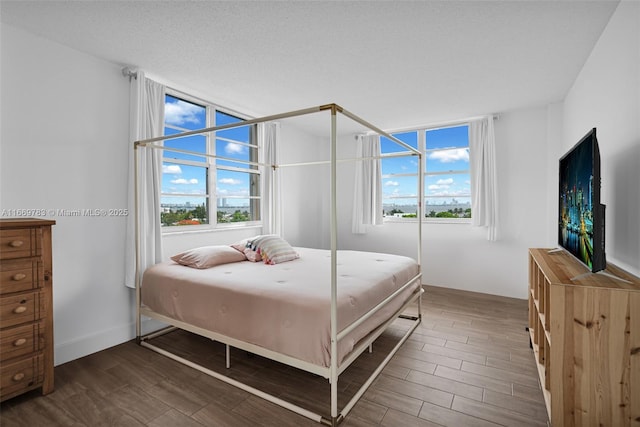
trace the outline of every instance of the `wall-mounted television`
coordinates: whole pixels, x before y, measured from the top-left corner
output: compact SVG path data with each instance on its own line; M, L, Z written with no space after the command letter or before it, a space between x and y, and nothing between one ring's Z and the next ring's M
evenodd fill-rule
M605 205L601 204L601 170L600 155L596 133L596 128L593 128L559 160L559 207L558 244L569 252L589 268L594 273L606 269L605 248Z

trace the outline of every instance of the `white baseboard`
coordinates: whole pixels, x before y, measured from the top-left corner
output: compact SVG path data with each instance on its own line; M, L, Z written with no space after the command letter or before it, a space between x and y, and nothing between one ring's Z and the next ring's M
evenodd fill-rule
M55 343L54 348L54 365L57 366L83 357L126 342L135 338L135 324L131 323L90 335L62 343ZM153 319L144 319L142 323L142 329L144 335L167 326L165 324Z

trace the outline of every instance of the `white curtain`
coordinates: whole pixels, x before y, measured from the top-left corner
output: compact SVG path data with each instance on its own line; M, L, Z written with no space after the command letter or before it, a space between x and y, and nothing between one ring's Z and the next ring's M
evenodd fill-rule
M139 221L139 228L140 260L139 271L141 275L147 267L162 261L162 247L160 213L160 189L162 173L162 150L156 149L138 148L138 212L135 211L134 196L135 177L134 172L134 157L133 142L163 135L164 119L165 87L157 82L147 79L142 71L137 71L137 78L131 79L130 96L130 129L128 198L129 213L127 225L125 256L125 286L135 288L136 259L135 246L135 219L137 214Z
M472 225L487 227L487 240L494 241L498 239L498 193L496 171L496 156L493 118L489 117L474 121L469 124L470 169L471 177L472 207Z
M270 166L278 164L277 147L279 128L278 123L269 122L258 124L259 152L259 162L267 165L261 167L261 209L263 228L263 234L281 234L281 194L280 181L278 178L278 170Z
M382 224L383 209L382 206L382 189L381 162L379 158L356 161L354 200L352 223L352 232L355 234L366 234L370 225L378 225ZM357 135L356 142L357 158L380 157L380 139L379 135Z

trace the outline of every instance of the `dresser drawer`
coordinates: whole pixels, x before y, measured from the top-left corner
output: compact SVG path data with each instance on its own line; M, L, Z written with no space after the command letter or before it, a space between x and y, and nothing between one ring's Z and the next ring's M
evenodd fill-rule
M34 292L17 295L3 296L0 300L0 317L2 328L14 326L24 323L40 320L43 316L44 310L44 295L40 292Z
M29 290L36 289L42 286L44 281L42 261L38 258L26 259L5 261L0 264L0 294L4 294Z
M43 381L44 372L43 355L36 355L36 356L26 359L0 365L0 398L8 397L11 395L15 395L27 389L33 388L38 385Z
M10 259L34 256L38 256L41 254L40 245L41 230L38 228L19 228L17 229L6 229L0 230L0 259Z
M42 350L44 343L44 327L42 322L6 329L0 331L0 362L4 364L7 360L25 356Z

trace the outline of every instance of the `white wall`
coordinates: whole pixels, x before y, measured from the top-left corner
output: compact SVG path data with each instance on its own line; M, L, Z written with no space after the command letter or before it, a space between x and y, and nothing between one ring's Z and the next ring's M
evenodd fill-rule
M282 186L282 208L283 237L290 241L292 245L308 247L328 247L328 231L329 223L323 219L328 211L328 202L327 197L329 170L327 165L305 165L279 168L277 172ZM284 165L305 162L313 162L325 159L326 143L324 139L306 132L297 124L290 120L282 120L281 127L279 153L280 164Z
M2 209L31 209L58 210L126 208L126 170L128 150L128 80L122 77L119 67L3 24L1 30L1 136L0 201ZM60 364L130 339L133 335L132 292L123 286L125 217L104 217L68 216L52 211L45 216L58 222L53 229L53 285L55 345L55 363Z
M546 240L547 244L543 247L557 247L558 243L559 187L559 160L562 155L557 148L562 145L563 137L563 114L564 102L557 102L559 103L550 104L547 109L547 165L546 169L547 173L547 195L549 198L547 205L546 220Z
M564 131L561 145L556 148L558 157L567 150L592 128L596 126L601 156L602 182L602 201L606 206L606 259L640 276L640 3L633 1L621 1L566 98L564 103L563 114Z

